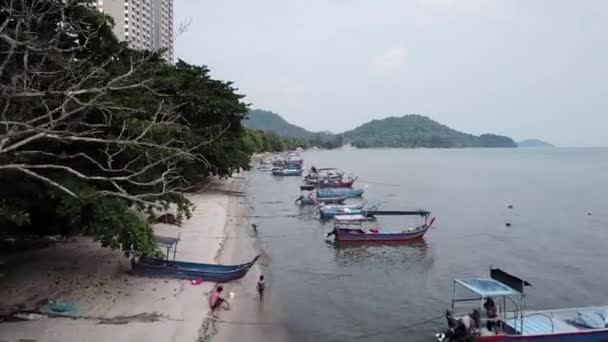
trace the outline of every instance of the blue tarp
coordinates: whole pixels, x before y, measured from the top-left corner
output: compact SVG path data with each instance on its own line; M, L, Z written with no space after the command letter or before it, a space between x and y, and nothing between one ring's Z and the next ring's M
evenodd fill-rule
M73 317L78 317L80 314L79 306L76 302L63 299L58 299L49 301L49 303L44 305L39 308L39 312L44 314L60 316Z
M471 291L483 297L510 296L516 295L520 295L520 293L504 284L493 279L489 278L471 278L469 279L458 279L454 281L459 284Z

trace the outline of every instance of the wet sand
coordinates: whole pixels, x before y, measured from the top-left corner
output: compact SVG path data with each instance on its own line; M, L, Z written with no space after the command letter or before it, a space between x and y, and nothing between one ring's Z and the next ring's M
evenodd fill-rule
M258 262L244 278L237 282L226 284L225 289L227 293L233 292L234 296L230 301L231 309L219 312L213 323L217 330L217 335L213 337L213 342L249 341L255 342L278 341L291 341L283 321L279 320L282 316L279 298L272 290L272 276L268 268L270 262L269 258L260 247L258 243L257 234L263 234L264 226L257 227L258 233L254 232L250 224L255 223L255 219L246 218L253 213L248 199L243 199L239 202L233 201L229 209L230 218L226 230L226 238L220 258L221 263L231 260L248 260L259 254L262 256ZM262 301L258 295L256 286L258 279L263 273L267 287Z
M0 279L0 311L4 313L16 310L34 310L46 300L61 298L76 301L80 309L79 318L42 318L30 321L0 323L0 341L17 341L21 340L69 342L96 341L215 341L216 328L223 329L219 322L212 324L207 303L208 294L215 284L205 283L195 286L185 280L165 280L130 276L126 273L130 270L129 260L120 252L103 248L89 238L77 238L75 242L57 244L47 248L14 256L19 261L13 270ZM225 181L214 181L208 190L187 196L196 206L193 217L180 227L165 225L155 225L155 234L175 237L181 232L181 240L178 246L177 259L211 263L215 262L240 263L248 261L255 254L251 243L244 245L240 252L228 253L231 249L226 246L226 252L222 247L227 230L238 231L237 222L228 217L228 208L245 200L238 192L244 179L237 178ZM253 271L246 279L227 285L238 295L232 301L232 310L220 313L220 319L228 319L253 306L254 302L249 300L248 285L259 271ZM261 339L265 341L282 341L282 339ZM5 259L8 266L12 259Z

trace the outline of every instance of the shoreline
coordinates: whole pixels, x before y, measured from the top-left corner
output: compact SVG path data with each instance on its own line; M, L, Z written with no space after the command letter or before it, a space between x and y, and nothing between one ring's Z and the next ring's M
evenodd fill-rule
M69 342L92 341L207 341L221 339L228 327L209 331L210 312L207 302L208 294L216 284L204 282L196 287L187 280L144 278L129 275L130 262L120 251L103 248L88 237L76 237L73 242L60 243L38 250L21 252L5 260L19 260L11 271L0 278L0 308L3 312L14 311L36 311L42 302L61 298L77 303L79 310L76 318L41 317L31 320L8 322L0 322L0 341L32 340ZM208 263L240 263L251 259L256 252L251 239L243 240L242 254L232 247L230 236L234 232L247 231L248 226L232 217L231 210L239 210L240 203L247 200L234 188L241 188L246 181L242 173L227 180L214 179L205 189L187 196L196 206L191 219L184 222L182 227L160 224L153 225L154 234L164 236L181 237L177 251L177 259ZM225 284L226 289L243 287L256 279L261 265L256 265L243 280ZM230 300L232 310L226 311L231 315L239 315L241 305L246 308L245 294ZM219 317L229 316L222 312Z
M225 284L224 289L227 294L234 293L234 298L227 298L230 303L230 310L223 310L219 312L213 322L217 333L213 336L212 341L217 342L247 341L254 342L279 341L291 341L283 322L279 320L281 310L278 295L272 291L272 274L268 266L271 261L261 246L257 233L251 228L251 224L256 222L250 219L253 209L250 196L242 198L234 197L231 201L228 211L229 220L226 225L223 249L218 261L224 263L228 263L232 260L248 260L257 255L261 255L260 259L252 268L244 278L238 281ZM259 298L256 287L259 275L264 275L267 287L263 301ZM248 178L245 172L245 181L240 191L246 192Z

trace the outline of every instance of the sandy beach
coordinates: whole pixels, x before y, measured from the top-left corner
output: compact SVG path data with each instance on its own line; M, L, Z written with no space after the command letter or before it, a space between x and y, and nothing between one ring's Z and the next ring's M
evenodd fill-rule
M121 252L103 248L89 238L79 237L74 241L56 244L43 249L13 255L2 260L9 271L0 280L0 309L2 314L17 310L34 311L45 301L61 298L77 302L80 316L76 319L43 317L36 320L0 323L0 341L156 341L231 341L246 336L248 341L255 341L254 336L259 336L261 341L286 341L286 335L267 338L267 331L275 325L239 325L220 322L243 319L243 315L255 316L260 304L255 291L255 282L261 270L259 265L244 279L226 285L226 293L233 293L230 310L219 312L215 319L210 315L207 300L208 293L216 284L206 282L194 286L188 280L155 279L129 276L130 262ZM250 260L257 253L245 219L231 216L245 216L248 209L247 200L240 192L244 190L245 180L242 176L227 180L215 180L202 192L187 195L196 206L192 218L179 227L161 224L154 226L155 234L180 238L176 259L200 262L242 263ZM237 234L245 234L241 239L229 239Z

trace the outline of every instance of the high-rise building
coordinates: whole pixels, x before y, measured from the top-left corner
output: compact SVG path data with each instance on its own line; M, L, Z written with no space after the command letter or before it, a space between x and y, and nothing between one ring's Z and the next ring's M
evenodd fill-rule
M145 50L151 50L156 51L161 49L165 49L164 56L168 61L173 61L173 0L97 0L97 6L99 10L113 17L115 24L114 31L119 40L126 41L131 48Z

